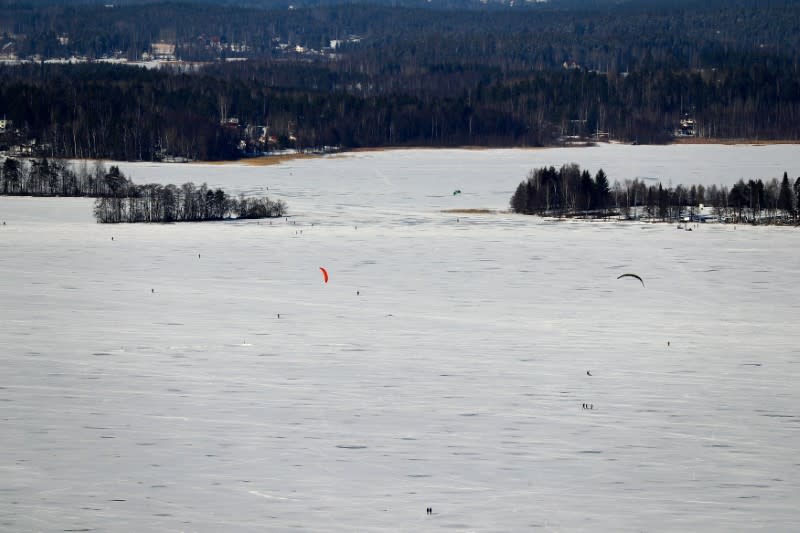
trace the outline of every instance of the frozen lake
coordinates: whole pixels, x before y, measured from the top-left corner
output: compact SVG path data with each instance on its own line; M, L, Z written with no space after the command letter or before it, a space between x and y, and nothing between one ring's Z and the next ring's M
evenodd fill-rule
M504 210L514 189L532 167L577 162L594 173L601 165L612 180L647 176L677 183L732 184L735 180L800 175L798 146L605 147L557 150L419 150L361 153L268 166L120 164L136 182L190 181L287 201L290 220L160 225L98 225L91 218L91 199L0 198L0 367L0 531L797 531L800 527L800 329L800 233L794 228L703 225L691 233L663 224L560 223L511 214L465 215L442 210L473 207ZM625 272L638 272L646 283L616 277ZM324 285L319 266L331 272Z

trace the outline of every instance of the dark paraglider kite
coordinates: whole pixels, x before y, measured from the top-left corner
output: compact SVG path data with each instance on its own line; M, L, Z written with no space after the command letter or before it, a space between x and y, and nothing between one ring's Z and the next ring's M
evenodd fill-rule
M328 283L329 277L328 273L326 269L322 267L319 267L319 268L323 275L324 282L327 283Z
M643 287L645 286L643 279L638 275L634 273L626 273L621 275L616 279L620 279L626 277L631 277L637 279L642 283Z

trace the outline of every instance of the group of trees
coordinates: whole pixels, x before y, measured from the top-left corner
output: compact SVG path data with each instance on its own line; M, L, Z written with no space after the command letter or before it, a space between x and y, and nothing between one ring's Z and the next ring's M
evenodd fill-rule
M532 170L525 181L522 181L511 198L511 207L514 212L526 214L537 214L550 215L557 214L562 216L580 213L585 215L606 216L612 203L608 180L604 171L600 169L593 179L589 171L580 169L579 165L574 164L564 165L558 170L551 166Z
M510 201L511 208L515 213L568 217L582 216L595 218L612 216L665 221L679 221L686 217L694 220L700 216L699 207L713 207L714 216L721 221L758 223L796 223L800 221L800 176L792 183L786 172L781 179L739 181L731 187L713 185L707 188L702 185L665 187L660 183L647 183L641 179L626 180L622 183L616 181L610 186L606 175L601 168L592 179L590 172L570 163L557 170L551 166L532 170L526 179L520 183Z
M710 191L711 204L717 209L718 205L724 213L733 212L736 220L743 220L752 222L782 220L793 218L796 222L800 214L800 176L791 184L786 171L781 181L773 178L765 183L761 179L744 181L740 180L729 190L719 190L719 197L715 196L715 190Z
M98 222L107 223L132 222L167 222L221 220L229 218L264 218L285 216L286 206L282 200L274 201L268 198L233 198L221 189L211 190L204 184L199 187L192 183L185 183L181 186L153 184L138 185L133 183L115 164L108 168L99 160L90 165L85 161L74 166L59 160L33 159L26 161L7 157L0 168L0 194L8 195L59 196L83 196L96 198L94 214Z
M6 157L0 167L0 194L7 195L52 196L86 196L93 197L112 196L122 183L128 183L127 178L122 177L117 167L113 167L110 173L101 161L97 161L90 165L86 160L74 166L58 159L36 158L26 160Z
M136 185L128 182L113 196L100 197L95 201L94 214L97 221L102 223L171 222L193 222L236 218L247 219L281 217L285 215L286 206L281 200L274 201L268 198L232 198L221 189L211 190L204 184L198 187L191 183L186 183L181 186L171 184L163 186L158 184Z
M85 64L76 66L60 65L0 67L0 106L16 128L23 129L28 137L35 138L40 155L55 157L130 160L159 160L163 154L178 155L194 159L232 159L238 156L239 133L220 125L216 101L225 89L212 80L143 69L100 64Z
M207 160L239 158L242 133L223 121L234 116L243 124L267 126L270 135L293 140L297 148L383 146L531 146L555 144L565 136L591 137L595 132L606 132L613 138L642 143L667 142L685 113L691 113L703 138L800 139L800 36L793 23L800 18L800 2L789 0L716 0L701 3L605 2L573 2L519 9L428 10L371 5L318 6L310 9L277 10L168 3L105 8L95 5L28 7L21 1L4 12L2 22L14 31L0 37L0 48L12 32L17 54L38 53L46 57L67 57L72 53L95 57L120 52L133 60L157 41L171 42L185 59L201 59L197 49L211 38L246 44L248 62L212 62L197 70L154 70L97 63L65 65L43 63L0 67L0 113L39 144L41 155L124 160L157 160L167 155ZM279 50L322 49L335 39L343 44L322 54L288 53Z

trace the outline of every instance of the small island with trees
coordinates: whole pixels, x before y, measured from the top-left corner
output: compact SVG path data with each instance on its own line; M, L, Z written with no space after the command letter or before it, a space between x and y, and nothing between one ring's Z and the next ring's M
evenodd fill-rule
M535 169L521 182L510 199L511 210L516 213L565 218L583 218L606 219L611 217L656 222L716 221L721 222L764 224L798 224L798 200L800 196L800 176L792 184L785 171L782 180L740 180L731 187L713 185L707 188L702 185L665 187L659 182L648 184L638 178L611 185L605 172L600 168L593 178L588 170L583 170L575 163L563 165L559 170L552 166Z

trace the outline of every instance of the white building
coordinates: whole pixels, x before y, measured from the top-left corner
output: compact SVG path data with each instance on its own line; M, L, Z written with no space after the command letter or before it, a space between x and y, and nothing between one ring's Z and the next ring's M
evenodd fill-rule
M176 47L175 44L162 42L158 42L156 43L151 43L151 47L152 55L155 59L164 60L176 60L175 51Z

